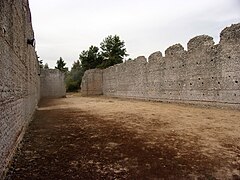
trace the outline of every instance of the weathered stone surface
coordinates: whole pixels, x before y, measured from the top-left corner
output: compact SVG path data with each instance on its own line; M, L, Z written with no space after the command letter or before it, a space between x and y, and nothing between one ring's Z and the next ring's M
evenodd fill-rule
M64 73L60 71L57 69L41 69L40 80L40 97L43 98L52 98L65 97L66 95L66 90L64 80Z
M40 79L38 75L39 73L39 68L35 48L27 43L27 39L31 39L35 37L32 28L30 10L27 0L22 1L16 0L9 1L1 0L0 3L0 180L3 175L16 147L21 139L25 129L35 110L39 99Z
M81 89L82 95L86 95L84 96L91 95L99 95L103 94L102 88L102 84L103 74L101 69L92 69L87 71L82 79Z
M159 51L153 53L149 56L148 60L149 62L154 61L160 61L162 58L162 53Z
M187 45L188 51L201 51L199 50L204 49L214 46L214 43L213 38L207 35L199 35L201 36L197 36L193 38L189 41Z
M178 56L185 52L183 46L180 44L176 44L174 45L169 47L165 52L165 56L167 57L172 56L170 57L174 56Z
M147 77L146 76L146 67L147 61L145 57L141 56L134 60L125 62L125 63L116 65L108 68L103 71L103 95L114 96L128 97L135 98L145 98L146 94L146 87L145 85Z
M128 61L124 63L113 66L103 70L103 77L102 86L104 95L111 96L167 101L196 102L202 102L214 104L218 103L229 104L240 107L240 24L236 24L224 29L221 33L220 43L215 45L212 37L205 35L195 37L188 42L188 48L187 52L179 43L168 48L165 52L166 56L163 58L161 52L154 53L149 57L149 61L148 63L144 57L140 57L133 61ZM85 89L86 81L84 81L81 88ZM87 81L88 77L88 70L84 76ZM94 76L94 70L91 70L91 76ZM94 81L91 81L91 86L94 86ZM98 81L98 86L101 86Z
M229 27L226 27L225 30L224 28L220 34L220 43L223 44L228 44L225 42L231 42L235 43L239 42L240 36L240 23L236 24L234 24Z

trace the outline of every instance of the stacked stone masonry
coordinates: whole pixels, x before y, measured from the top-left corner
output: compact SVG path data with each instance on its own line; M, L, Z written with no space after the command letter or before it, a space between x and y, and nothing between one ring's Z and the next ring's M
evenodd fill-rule
M92 69L85 72L84 77L81 84L81 90L82 94L86 96L89 95L102 95L103 93L102 80L103 82L103 74L101 69Z
M108 96L164 101L187 102L204 102L212 104L229 104L240 107L240 24L235 24L226 28L220 33L220 43L215 45L212 37L205 35L198 36L192 39L187 43L187 52L180 43L169 47L165 52L165 57L163 57L161 52L156 52L151 55L148 60L144 57L139 57L132 61L127 61L121 64L115 65L104 70L93 70L87 71L84 75L82 83L82 95L89 95L102 94Z
M27 43L27 39L33 39L34 35L32 27L29 5L27 0L1 0L0 3L0 179L4 175L7 166L23 134L28 123L31 119L37 105L39 98L40 80L39 75L39 68L34 46Z
M40 82L40 97L43 98L50 98L65 97L66 95L66 90L64 82L64 73L57 69L41 69Z

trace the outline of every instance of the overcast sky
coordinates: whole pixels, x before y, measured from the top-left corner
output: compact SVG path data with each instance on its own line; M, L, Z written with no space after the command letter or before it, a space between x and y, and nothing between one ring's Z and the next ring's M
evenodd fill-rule
M74 61L78 59L81 52L88 49L92 45L99 46L103 39L109 35L119 35L121 40L124 40L126 48L130 58L135 58L142 55L147 57L152 53L156 51L161 51L164 55L164 51L170 46L177 43L181 43L185 48L188 41L195 36L205 34L212 36L217 44L219 40L219 34L223 28L232 24L240 22L240 0L145 0L29 0L32 16L33 26L37 45L36 47L38 55L46 63L52 68L56 65L56 61L62 56L68 67L71 67Z

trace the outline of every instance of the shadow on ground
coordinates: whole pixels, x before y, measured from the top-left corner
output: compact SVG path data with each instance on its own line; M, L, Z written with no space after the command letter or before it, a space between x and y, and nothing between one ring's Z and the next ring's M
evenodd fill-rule
M128 130L116 122L104 120L99 117L91 115L79 109L70 108L60 109L47 109L51 106L51 101L40 103L40 109L36 111L35 118L31 123L24 137L21 148L15 157L6 178L8 180L12 179L16 180L25 179L85 179L175 179L216 179L210 175L218 165L218 159L214 160L202 155L197 149L186 149L186 154L179 155L179 149L184 141L179 140L170 133L157 139L156 143L150 144L142 137L138 136L133 132ZM176 141L172 141L173 136Z

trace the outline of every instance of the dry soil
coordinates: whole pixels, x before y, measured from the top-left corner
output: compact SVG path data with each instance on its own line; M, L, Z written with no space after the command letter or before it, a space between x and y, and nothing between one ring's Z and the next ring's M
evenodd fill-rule
M41 102L33 120L30 124L19 149L8 172L6 179L85 179L199 179L240 179L240 112L236 110L175 104L101 97L83 97L72 94L66 98L45 100Z

